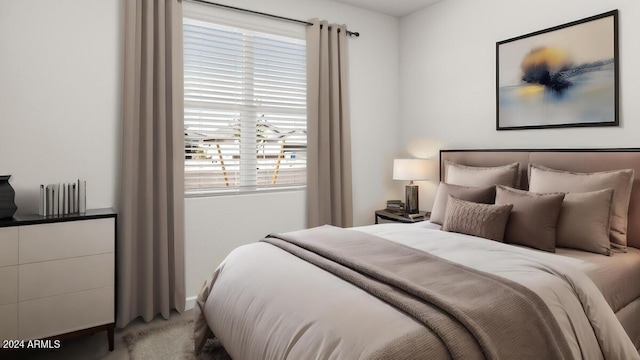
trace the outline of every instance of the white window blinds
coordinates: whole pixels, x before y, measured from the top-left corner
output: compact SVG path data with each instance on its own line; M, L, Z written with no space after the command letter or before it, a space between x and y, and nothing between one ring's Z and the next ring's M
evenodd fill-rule
M207 21L184 18L184 107L185 161L185 188L187 194L219 194L301 187L306 184L306 50L304 40L217 24Z

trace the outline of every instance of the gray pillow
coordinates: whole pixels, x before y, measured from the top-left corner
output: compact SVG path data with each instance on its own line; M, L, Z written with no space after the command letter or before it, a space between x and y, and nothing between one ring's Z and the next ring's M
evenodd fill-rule
M441 182L438 187L438 188L431 213L430 222L442 225L444 221L448 200L448 195L452 195L459 199L478 203L493 204L495 197L495 186L490 186L479 188L459 186L448 184Z
M568 193L565 195L558 220L557 229L556 246L578 249L606 255L610 255L610 239L609 235L610 217L612 207L613 189L607 189L593 192L577 193Z
M557 192L588 192L609 189L614 189L610 227L610 241L614 247L625 249L627 242L627 224L628 210L634 174L634 169L628 169L591 173L579 173L556 170L535 164L529 164L530 191L542 193Z
M508 243L512 243L550 252L555 252L556 238L556 229L560 211L565 194L539 194L511 188L503 186L497 186L496 193L496 204L512 204L513 206L509 220L506 227L504 241Z
M442 230L466 234L502 242L504 237L505 229L513 205L497 205L483 204L461 200L449 195L447 205L446 213Z
M513 187L517 187L519 182L519 163L517 162L502 166L492 167L479 167L462 165L449 161L445 160L445 183L462 186L477 187L482 187L494 185L503 185Z

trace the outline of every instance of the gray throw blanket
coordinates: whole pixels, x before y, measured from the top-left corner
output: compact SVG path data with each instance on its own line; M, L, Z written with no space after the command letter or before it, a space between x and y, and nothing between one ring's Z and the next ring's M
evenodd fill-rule
M329 226L321 227L283 234L274 234L263 240L340 277L405 312L424 324L432 336L423 336L393 343L374 354L366 354L366 358L379 359L388 358L420 349L424 352L410 357L435 358L447 357L456 359L571 359L571 354L568 345L554 317L541 299L530 290L514 282L460 265L412 248L361 232Z

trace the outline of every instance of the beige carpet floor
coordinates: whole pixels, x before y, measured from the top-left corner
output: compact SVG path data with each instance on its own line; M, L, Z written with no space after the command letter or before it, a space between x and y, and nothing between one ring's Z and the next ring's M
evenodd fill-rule
M148 360L165 359L188 360L232 360L217 340L213 339L208 339L200 354L196 356L194 352L193 329L193 319L177 321L146 328L135 332L128 332L124 337L125 342L128 344L131 360Z
M89 360L99 359L104 360L132 360L124 338L127 334L141 331L159 326L164 326L176 322L182 322L192 319L193 315L192 311L187 311L182 314L176 312L172 312L169 320L164 320L160 315L149 323L145 323L140 319L133 320L125 329L116 329L115 334L115 348L113 352L108 351L108 341L106 332L99 333L67 340L63 340L59 349L49 350L26 350L6 352L0 353L0 359L5 360Z

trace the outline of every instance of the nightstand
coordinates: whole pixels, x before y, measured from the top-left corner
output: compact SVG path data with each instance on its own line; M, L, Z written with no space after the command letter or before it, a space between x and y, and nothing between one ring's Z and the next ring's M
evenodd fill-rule
M420 211L419 214L424 215L416 219L413 219L406 217L402 214L397 213L388 211L384 209L382 210L375 210L375 224L378 224L379 218L382 219L394 222L407 223L412 223L424 221L429 220L431 212Z

